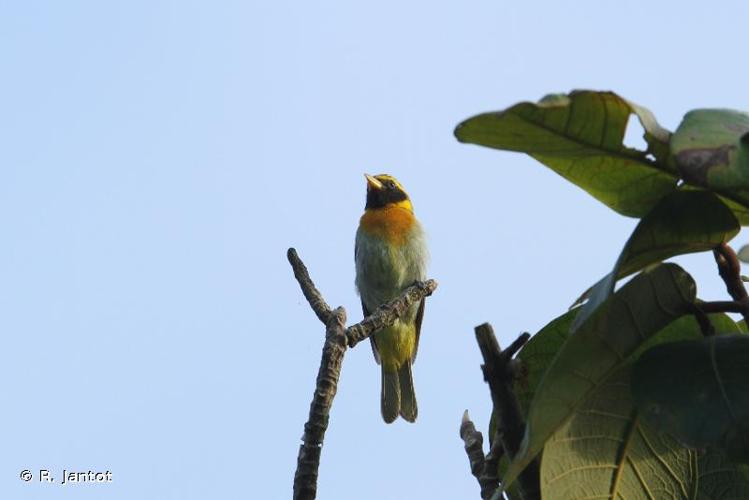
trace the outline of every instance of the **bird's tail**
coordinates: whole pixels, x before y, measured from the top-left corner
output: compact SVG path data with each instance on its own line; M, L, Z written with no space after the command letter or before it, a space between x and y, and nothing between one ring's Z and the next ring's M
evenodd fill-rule
M418 410L414 391L411 367L410 361L405 361L397 371L392 371L386 370L383 364L382 369L381 410L383 418L386 423L392 423L399 415L409 422L415 422Z
M408 422L415 422L418 411L412 376L411 361L407 360L400 368L398 373L400 388L400 415Z
M381 385L381 411L383 419L387 423L392 423L398 416L400 412L401 401L401 397L398 371L392 371L386 370L384 363L381 369L382 378Z

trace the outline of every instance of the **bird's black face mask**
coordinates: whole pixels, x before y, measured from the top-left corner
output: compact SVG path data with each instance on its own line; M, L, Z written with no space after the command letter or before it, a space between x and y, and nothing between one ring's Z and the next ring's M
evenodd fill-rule
M407 194L397 186L397 184L388 180L382 181L383 186L379 188L369 185L367 189L367 193L365 209L375 209L382 208L388 205L400 202L408 199Z

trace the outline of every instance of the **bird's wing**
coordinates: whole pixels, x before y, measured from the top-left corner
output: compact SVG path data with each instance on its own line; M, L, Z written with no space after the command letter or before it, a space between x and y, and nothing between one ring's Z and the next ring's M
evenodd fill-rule
M376 344L374 335L371 335L370 338L371 345L374 357L377 363L380 364L381 362L380 356ZM362 299L362 306L363 314L364 318L368 317L370 314ZM354 253L355 261L358 253L358 241L356 241L355 245Z
M418 349L419 340L421 327L424 313L425 305L425 299L422 299L419 306L415 320L415 328L416 334L413 355L412 353L411 362L414 363Z
M377 363L377 364L381 364L381 361L374 335L370 335L369 339L370 339L372 349L374 357ZM362 307L364 318L368 317L370 314L366 306L362 300Z

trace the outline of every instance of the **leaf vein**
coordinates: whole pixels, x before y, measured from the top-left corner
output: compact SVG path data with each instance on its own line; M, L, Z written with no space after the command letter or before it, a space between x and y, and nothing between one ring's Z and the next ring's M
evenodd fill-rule
M624 468L625 461L628 456L628 451L633 439L635 429L638 427L639 420L636 412L633 412L632 417L632 421L628 429L625 438L622 442L622 448L621 446L619 457L616 464L616 472L615 472L610 491L610 495L613 500L619 493L619 488L620 482Z
M644 490L650 500L656 500L655 497L650 490L648 486L637 467L629 455L626 459L632 468L636 476Z
M666 471L672 476L674 480L680 487L685 498L689 496L687 489L681 478L662 457L657 451L640 427L638 427L638 432L642 440L653 455Z

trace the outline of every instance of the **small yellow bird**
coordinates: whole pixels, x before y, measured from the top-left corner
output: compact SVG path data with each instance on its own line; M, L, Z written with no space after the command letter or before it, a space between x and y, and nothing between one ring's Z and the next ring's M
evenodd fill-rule
M394 177L384 174L373 176L366 174L367 186L366 206L357 231L355 248L356 286L360 295L365 317L381 305L399 296L403 290L415 282L425 280L428 255L424 232L414 215L412 203L402 186ZM408 312L391 326L376 333L370 338L375 358L381 366L381 410L384 421L391 424L399 415L409 422L415 422L418 410L414 391L411 366L416 356L424 310L424 299L418 304L414 304Z

